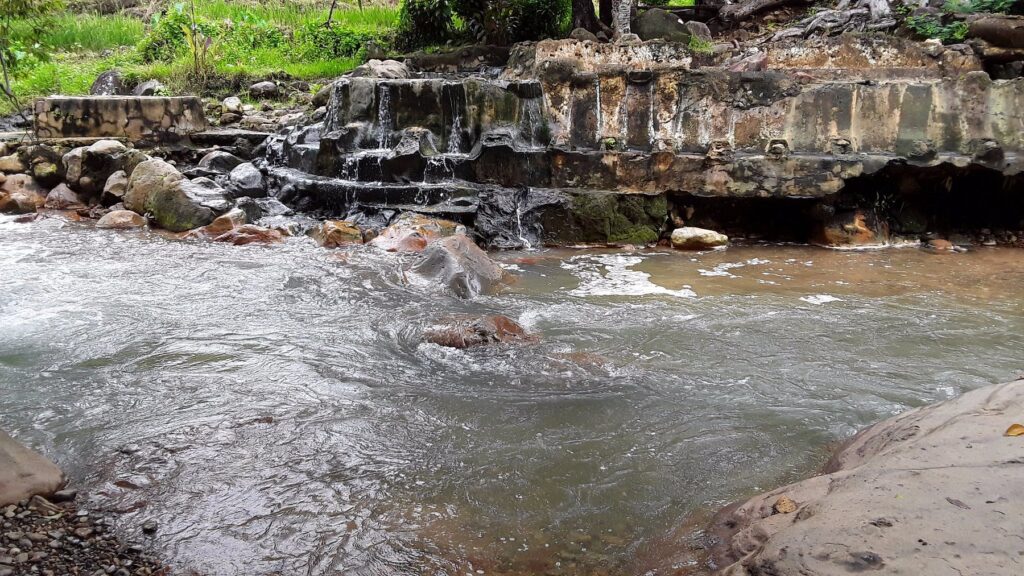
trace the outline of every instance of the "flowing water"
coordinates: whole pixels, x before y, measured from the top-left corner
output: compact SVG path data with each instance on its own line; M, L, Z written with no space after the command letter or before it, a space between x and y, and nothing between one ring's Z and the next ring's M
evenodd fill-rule
M177 566L210 574L638 574L692 569L690 520L733 500L809 475L823 463L831 444L882 418L983 385L1012 378L1024 368L1024 259L1020 251L993 249L940 257L912 249L844 253L797 246L738 246L711 253L540 250L496 255L519 279L501 294L467 302L403 281L407 259L366 248L329 252L300 237L270 248L170 241L146 232L117 233L53 219L23 225L4 218L0 230L0 426L55 458L98 509L115 510L126 536L144 541ZM421 343L421 330L453 314L504 313L542 336L537 344L458 351ZM149 517L160 521L157 535L144 538L135 527Z

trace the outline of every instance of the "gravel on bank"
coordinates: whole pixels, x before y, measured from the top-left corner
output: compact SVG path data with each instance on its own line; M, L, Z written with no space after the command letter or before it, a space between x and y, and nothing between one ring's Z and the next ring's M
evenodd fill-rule
M66 576L165 576L171 573L169 569L145 553L141 546L121 542L114 533L111 518L79 509L71 500L74 492L66 491L57 495L69 498L68 502L54 503L39 496L0 508L0 576ZM145 525L143 530L156 528Z

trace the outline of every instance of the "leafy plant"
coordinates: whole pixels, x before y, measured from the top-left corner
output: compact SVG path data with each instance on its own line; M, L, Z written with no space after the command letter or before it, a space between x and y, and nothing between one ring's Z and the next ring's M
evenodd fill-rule
M191 56L192 65L191 78L193 84L201 88L205 86L210 73L211 67L208 60L208 56L213 43L213 37L208 35L200 28L196 17L194 0L190 0L189 25L182 24L181 27L184 33L185 42Z
M44 61L49 57L43 39L52 15L62 7L61 0L0 0L0 74L0 96L9 101L17 110L21 110L22 106L13 88L13 76L17 68L32 60ZM14 27L19 22L28 28L27 41L16 40L14 36Z
M450 39L453 31L452 20L453 11L449 0L406 0L401 4L398 38L403 47L415 47L443 43Z
M714 46L712 42L701 38L695 35L691 35L688 44L688 48L693 54L709 55L714 53Z

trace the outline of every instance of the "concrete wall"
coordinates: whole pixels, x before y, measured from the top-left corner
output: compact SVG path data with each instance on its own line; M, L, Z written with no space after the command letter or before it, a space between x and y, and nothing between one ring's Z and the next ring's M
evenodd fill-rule
M124 138L134 141L145 140L172 141L183 135L204 131L208 128L201 101L196 97L152 97L118 96L78 97L53 96L35 101L35 131L38 138Z

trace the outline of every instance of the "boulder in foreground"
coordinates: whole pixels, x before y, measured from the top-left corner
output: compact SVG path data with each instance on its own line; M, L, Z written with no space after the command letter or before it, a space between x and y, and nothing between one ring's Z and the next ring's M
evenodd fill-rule
M421 277L441 284L461 298L472 298L482 294L492 294L506 278L506 274L490 257L463 233L434 241L429 245L413 268L413 272Z
M671 237L671 242L673 247L677 249L688 250L706 250L728 245L729 241L727 236L712 230L693 227L684 227L673 230Z
M713 527L720 541L712 560L728 576L806 576L854 573L1020 575L1024 528L1024 501L1019 494L1024 471L1024 436L1006 435L1013 424L1024 420L1024 380L977 389L956 399L909 411L870 427L852 439L834 455L823 474L761 495L718 514Z
M0 430L0 507L15 503L34 495L48 496L62 487L65 481L63 473L55 464L41 455L22 445L4 432Z

